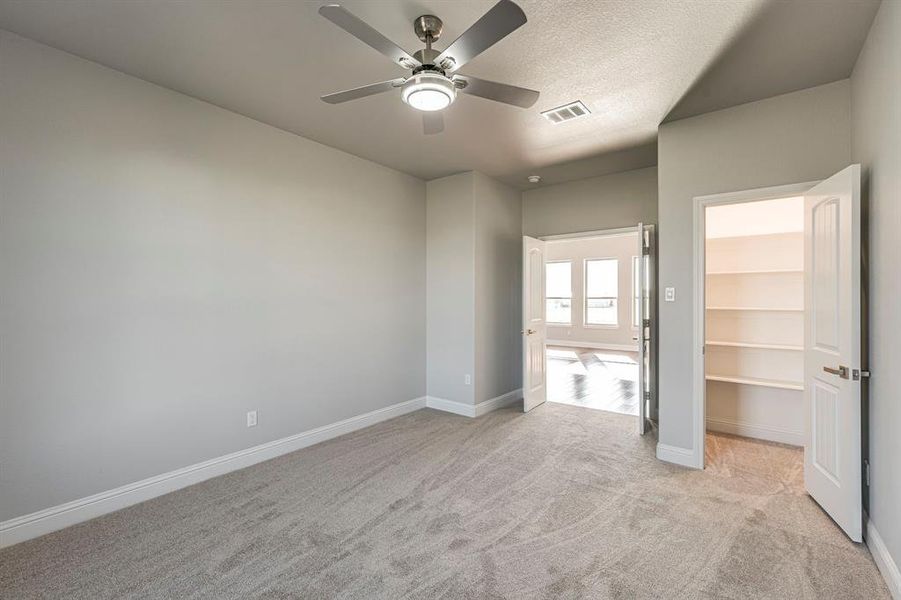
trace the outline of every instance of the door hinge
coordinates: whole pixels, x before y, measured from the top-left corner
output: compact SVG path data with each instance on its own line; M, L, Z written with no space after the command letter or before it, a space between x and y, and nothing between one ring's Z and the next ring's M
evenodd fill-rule
M651 399L651 392L649 391L645 391L644 394L644 398L646 401L650 401Z
M642 254L643 256L647 256L650 255L650 250L649 246L643 246L642 250Z

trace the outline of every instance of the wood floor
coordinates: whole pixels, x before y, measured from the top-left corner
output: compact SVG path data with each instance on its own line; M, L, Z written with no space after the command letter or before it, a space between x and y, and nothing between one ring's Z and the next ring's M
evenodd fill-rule
M547 346L548 401L638 416L638 354L634 352L592 349L575 347Z

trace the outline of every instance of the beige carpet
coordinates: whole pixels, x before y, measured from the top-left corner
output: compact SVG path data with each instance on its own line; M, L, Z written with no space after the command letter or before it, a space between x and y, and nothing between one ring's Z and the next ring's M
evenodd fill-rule
M636 437L633 417L549 403L524 416L510 408L473 420L426 409L0 552L0 597L7 599L48 598L556 598L835 598L888 599L888 593L865 547L852 544L802 491L799 452L786 447L715 436L709 471L697 472L659 462L653 456L653 440Z

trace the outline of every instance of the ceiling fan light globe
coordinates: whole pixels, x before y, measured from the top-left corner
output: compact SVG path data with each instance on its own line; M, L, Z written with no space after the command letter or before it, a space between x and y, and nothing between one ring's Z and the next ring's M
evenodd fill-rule
M410 78L403 86L401 95L404 102L415 109L429 112L441 110L449 106L456 99L456 88L451 80L438 73L420 73Z
M428 89L422 89L411 92L406 99L407 104L418 110L425 111L434 111L441 110L450 105L450 97L443 91Z

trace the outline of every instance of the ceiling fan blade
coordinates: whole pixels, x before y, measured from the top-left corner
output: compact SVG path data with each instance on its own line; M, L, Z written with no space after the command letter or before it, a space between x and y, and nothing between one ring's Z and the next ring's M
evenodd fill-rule
M481 79L466 75L455 75L454 81L464 81L466 85L459 89L460 92L524 108L528 108L534 105L540 95L538 91Z
M449 58L453 59L453 65L448 64L445 70L451 72L456 70L527 22L526 16L520 7L510 0L501 0L459 37L435 59L435 65L442 65L445 59Z
M427 112L423 113L423 127L425 135L430 135L440 133L444 131L444 119L443 115L439 110L434 112Z
M391 90L403 84L405 80L403 77L397 79L385 81L343 91L321 96L322 101L331 104L337 104L373 95Z
M405 69L411 69L422 64L408 53L375 29L339 5L335 4L329 4L320 7L319 11L321 15L390 59L398 66Z

